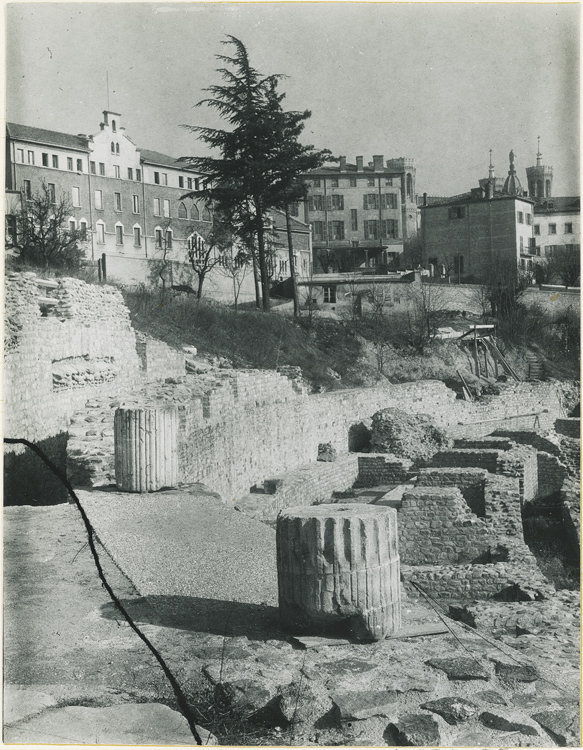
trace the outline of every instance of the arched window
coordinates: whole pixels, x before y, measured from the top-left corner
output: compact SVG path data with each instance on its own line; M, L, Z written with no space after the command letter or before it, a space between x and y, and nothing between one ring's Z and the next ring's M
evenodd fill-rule
M550 180L546 180L545 187L545 197L547 198L551 197L551 182Z
M187 210L185 205L184 202L180 202L178 208L178 218L183 219L187 219L188 217Z
M407 196L408 198L412 198L413 189L412 184L412 178L411 174L407 174L406 183L406 190Z
M112 132L116 133L116 121L114 120L113 119L111 124L112 130Z
M207 206L206 205L203 209L202 214L202 220L210 222L212 220L211 218L211 214Z
M111 153L115 153L115 144L112 140L111 145Z
M116 154L119 154L120 152L119 145L120 144L116 142L115 146Z
M190 216L191 220L197 220L197 222L200 218L200 215L199 210L196 204L196 203L193 202L190 208Z

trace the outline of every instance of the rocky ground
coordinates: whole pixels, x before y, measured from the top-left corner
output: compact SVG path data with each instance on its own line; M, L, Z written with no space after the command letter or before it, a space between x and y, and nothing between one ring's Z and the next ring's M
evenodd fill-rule
M138 497L104 490L79 493L96 531L105 572L115 591L175 674L200 725L211 731L222 744L489 746L579 746L579 594L566 591L543 603L466 603L478 630L447 620L447 628L435 611L420 602L403 598L403 627L430 626L444 632L418 637L399 637L371 645L319 640L305 648L278 621L274 530L224 506L200 488ZM5 508L5 742L53 742L194 744L170 686L153 656L117 612L98 580L77 510L71 505Z

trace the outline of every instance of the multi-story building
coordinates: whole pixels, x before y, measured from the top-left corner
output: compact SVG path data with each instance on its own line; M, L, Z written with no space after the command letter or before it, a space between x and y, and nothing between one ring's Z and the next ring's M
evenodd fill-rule
M188 163L155 151L138 148L126 133L119 113L104 110L99 132L94 135L74 135L11 123L7 124L6 201L6 233L9 244L17 246L17 216L22 204L40 192L44 183L56 202L64 197L70 206L69 226L79 230L86 239L82 244L86 258L96 260L105 256L108 275L126 283L148 282L155 278L155 264L165 257L170 283L195 283L187 258L189 249L198 248L207 240L212 226L211 210L204 200L196 195L204 185L204 176L193 170ZM298 275L311 273L309 228L298 218L292 218L292 230ZM271 263L274 281L289 274L288 245L279 240L273 242L274 256ZM231 283L220 270L226 265L219 263L212 283L210 277L206 287L218 296L229 296ZM272 237L285 233L285 217L274 211L266 223ZM250 278L248 292L251 297L253 284Z
M338 166L326 165L305 175L309 190L305 208L305 222L311 225L313 234L314 262L316 268L326 271L331 269L345 271L366 267L388 265L402 253L404 240L416 234L418 210L416 204L414 159L387 159L386 166L383 155L375 155L366 167L362 156L356 157L356 164L349 164L344 156L340 157Z
M468 280L479 282L491 277L494 269L505 265L509 268L531 269L535 255L534 222L534 200L528 197L523 190L514 165L514 154L510 151L510 169L500 192L490 164L490 177L478 187L465 194L439 202L425 202L421 209L421 234L423 245L423 263L432 270L434 275L447 276L456 281Z
M580 213L580 197L559 197L545 199L534 204L533 232L534 232L535 255L539 258L549 257L558 250L563 248L580 252L580 238L581 234Z

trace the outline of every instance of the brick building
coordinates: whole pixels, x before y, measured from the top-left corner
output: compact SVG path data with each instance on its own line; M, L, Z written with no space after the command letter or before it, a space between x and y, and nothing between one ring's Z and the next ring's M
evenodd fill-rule
M82 245L87 259L97 260L105 256L108 276L129 284L151 281L156 264L166 253L170 283L194 284L192 272L187 262L188 247L197 246L207 238L212 226L212 214L204 200L195 196L204 185L204 177L187 164L165 154L137 147L124 130L121 114L106 110L96 135L62 133L8 122L6 145L6 233L8 244L17 247L17 217L22 202L38 193L44 182L58 201L64 195L71 207L69 225L81 231L86 238ZM285 219L276 211L268 217L268 234L274 250L271 266L274 281L290 273L286 238L280 238L285 232ZM310 274L311 246L308 227L298 218L292 218L292 229L298 274ZM229 298L233 283L218 265L206 285L208 291L219 297ZM252 273L244 283L241 298L253 295ZM191 190L195 197L183 198Z
M326 165L305 175L309 190L308 198L304 205L305 221L312 226L315 267L320 270L349 271L355 269L388 265L402 253L404 240L417 234L417 211L415 191L415 165L413 159L403 158L384 160L383 155L375 155L372 162L364 165L363 156L356 157L356 164L349 164L344 156L340 158L338 167Z

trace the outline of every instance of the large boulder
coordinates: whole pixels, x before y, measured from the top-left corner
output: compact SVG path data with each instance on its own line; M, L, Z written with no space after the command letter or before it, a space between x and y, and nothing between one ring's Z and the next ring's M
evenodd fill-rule
M390 453L396 456L412 459L428 460L439 450L451 446L451 442L446 433L435 425L429 417L425 415L409 414L397 408L386 408L375 413L372 418L371 443L371 452L376 453Z

